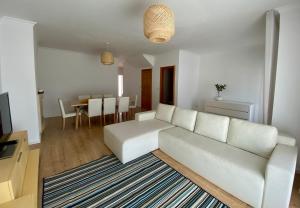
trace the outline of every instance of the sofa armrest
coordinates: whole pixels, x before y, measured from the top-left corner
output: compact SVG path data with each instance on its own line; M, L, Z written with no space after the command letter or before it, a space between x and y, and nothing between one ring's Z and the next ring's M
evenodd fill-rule
M282 144L291 146L295 146L296 144L296 139L292 137L289 136L289 135L281 133L278 134L277 142L278 144Z
M156 111L147 111L145 112L136 113L135 116L135 120L138 121L142 121L154 119L156 114Z
M269 160L266 168L265 177L265 183L263 203L263 207L267 208L272 207L289 207L289 205L292 189L295 174L295 170L298 150L296 146L290 146L281 144L277 144Z

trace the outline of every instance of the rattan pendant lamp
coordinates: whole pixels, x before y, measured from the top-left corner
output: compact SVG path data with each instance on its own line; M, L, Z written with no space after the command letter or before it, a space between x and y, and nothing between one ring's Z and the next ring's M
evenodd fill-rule
M161 4L156 4L152 5L145 11L144 16L144 33L145 37L149 39L151 42L156 43L163 43L168 42L175 33L175 19L173 11L165 5Z
M108 49L109 45L109 42L107 42L106 45L107 48L106 51L104 51L101 55L101 63L105 65L110 65L114 64L114 58L112 52L111 53Z

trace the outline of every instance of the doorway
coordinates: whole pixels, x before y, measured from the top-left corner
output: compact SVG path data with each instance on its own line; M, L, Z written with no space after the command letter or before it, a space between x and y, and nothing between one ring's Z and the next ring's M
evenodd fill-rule
M141 106L142 110L152 110L152 69L143 69L141 72Z
M161 67L160 70L160 103L172 105L174 105L174 99L175 73L175 66L167 66L165 67Z

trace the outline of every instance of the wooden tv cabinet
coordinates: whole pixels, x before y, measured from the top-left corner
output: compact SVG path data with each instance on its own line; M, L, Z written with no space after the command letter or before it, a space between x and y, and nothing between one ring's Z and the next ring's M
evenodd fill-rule
M27 140L28 138L27 131L14 132L10 137L9 140L19 140L15 151L13 157L5 159L0 159L0 208L17 208L19 207L34 208L38 207L38 181L39 159L39 149L30 150L28 144Z

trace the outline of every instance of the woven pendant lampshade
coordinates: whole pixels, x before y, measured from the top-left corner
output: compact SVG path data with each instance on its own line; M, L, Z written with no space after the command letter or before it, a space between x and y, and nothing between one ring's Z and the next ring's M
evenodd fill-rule
M104 51L101 55L101 63L105 65L110 65L114 64L114 58L112 53L108 51L109 45L111 43L107 42L106 43L106 51Z
M175 33L175 19L174 14L172 10L166 6L161 4L156 4L151 6L145 11L144 16L144 35L152 42L157 43L161 43L168 42Z
M101 60L102 64L106 65L110 65L114 64L114 58L112 53L107 51L106 51L102 53L101 56Z

